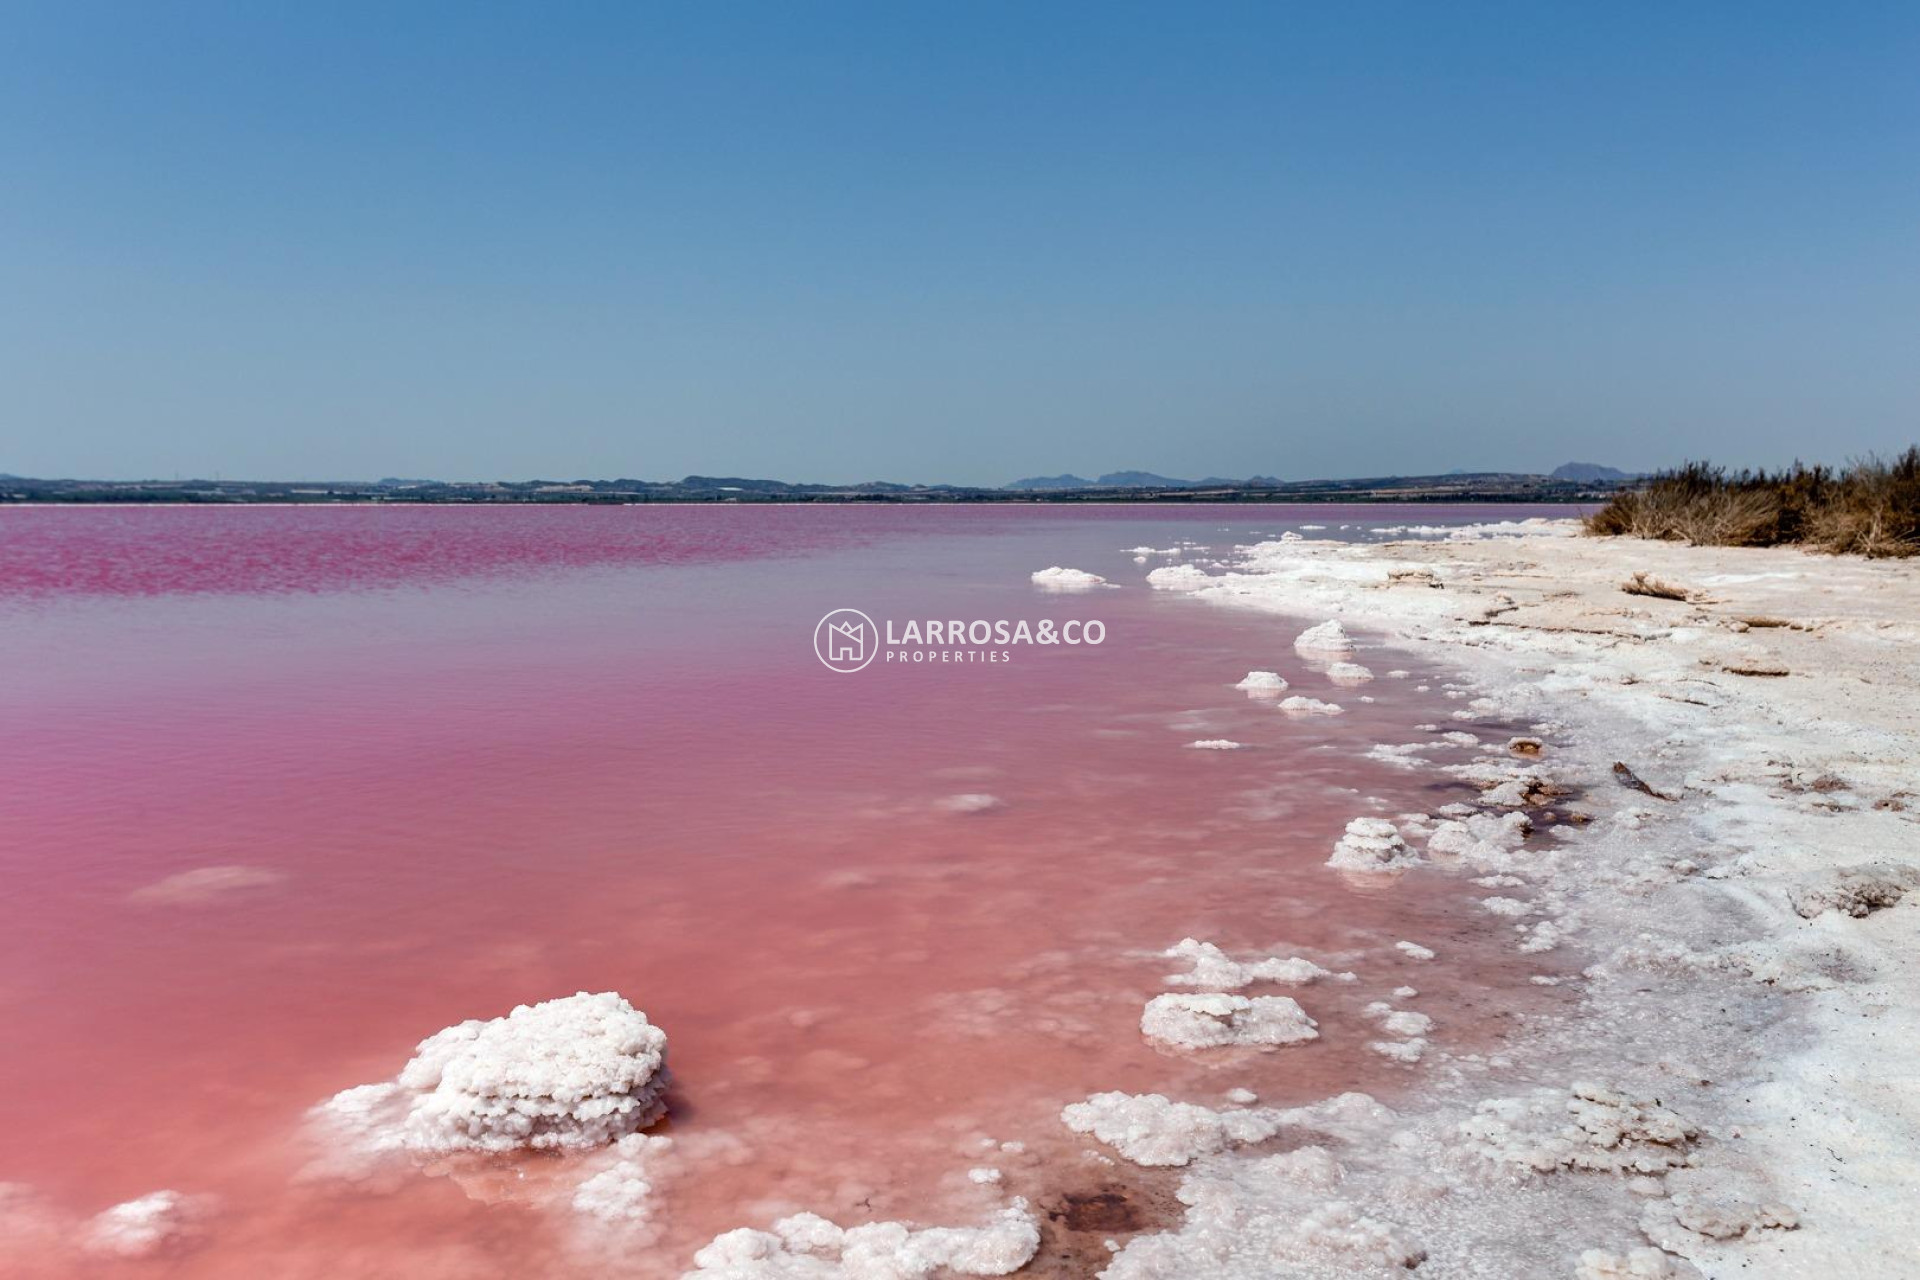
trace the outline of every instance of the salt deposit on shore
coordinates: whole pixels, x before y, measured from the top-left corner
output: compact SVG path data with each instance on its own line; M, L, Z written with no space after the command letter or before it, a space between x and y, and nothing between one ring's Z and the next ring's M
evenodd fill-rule
M1576 537L1570 521L1439 530L1445 542L1348 544L1286 539L1246 548L1231 571L1157 580L1205 601L1320 619L1455 668L1461 718L1532 719L1534 731L1447 770L1481 790L1479 806L1456 806L1407 827L1433 861L1497 887L1479 929L1510 933L1517 952L1579 948L1587 969L1534 977L1578 996L1568 1016L1521 1027L1497 1059L1450 1056L1421 1015L1380 1001L1368 1015L1387 1036L1370 1047L1406 1062L1426 1084L1399 1116L1376 1112L1312 1130L1317 1149L1232 1151L1227 1119L1095 1098L1067 1121L1127 1154L1186 1155L1180 1228L1132 1238L1101 1274L1108 1279L1358 1274L1419 1264L1418 1274L1500 1277L1920 1275L1920 1249L1901 1209L1920 1191L1920 1112L1912 1105L1912 1061L1920 1049L1920 830L1920 579L1907 564L1826 558L1791 549L1716 549ZM1686 599L1660 599L1621 590L1636 571L1689 586ZM1448 956L1402 941L1399 957L1444 970ZM1538 831L1535 817L1553 804L1577 818ZM1302 652L1321 657L1332 625L1321 623ZM1355 846L1375 854L1391 841L1368 828ZM1240 1131L1259 1131L1258 1113L1227 1113ZM1198 1140L1153 1142L1167 1128Z

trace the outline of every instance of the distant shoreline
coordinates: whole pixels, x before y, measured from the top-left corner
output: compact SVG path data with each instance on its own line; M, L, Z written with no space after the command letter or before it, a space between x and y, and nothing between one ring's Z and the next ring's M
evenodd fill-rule
M1404 504L1475 503L1591 504L1605 501L1625 486L1622 482L1576 483L1535 474L1479 473L1474 475L1321 480L1262 485L1077 488L1050 490L890 485L798 485L775 481L710 482L696 476L680 482L615 481L385 484L352 482L106 481L0 478L0 505L72 506L343 505L785 505L1236 505L1398 503Z

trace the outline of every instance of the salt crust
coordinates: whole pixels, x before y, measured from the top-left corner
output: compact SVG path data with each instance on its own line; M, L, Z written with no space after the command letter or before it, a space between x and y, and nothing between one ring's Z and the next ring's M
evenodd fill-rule
M1024 1200L1017 1198L981 1226L916 1228L902 1222L879 1222L844 1228L819 1215L803 1213L780 1219L767 1232L743 1227L724 1233L696 1253L687 1280L915 1280L938 1275L1003 1276L1019 1270L1036 1255L1040 1239L1037 1223Z
M1052 590L1071 591L1082 591L1109 585L1105 578L1086 571L1058 566L1053 566L1030 574L1033 584Z
M1206 740L1198 740L1186 744L1188 748L1207 750L1232 750L1241 749L1244 744L1228 739L1208 739Z
M467 1021L425 1039L394 1081L347 1089L313 1110L313 1118L333 1138L367 1151L424 1154L549 1149L582 1150L599 1147L653 1123L664 1111L666 1035L617 993L581 994L517 1008L501 1019Z
M1164 590L1183 591L1197 590L1210 584L1213 580L1205 571L1191 564L1156 567L1147 574L1147 582L1152 588Z
M1190 961L1189 971L1164 976L1166 985L1191 987L1210 992L1233 992L1258 982L1270 982L1288 985L1304 985L1324 979L1346 982L1356 980L1352 972L1335 973L1301 957L1267 957L1247 962L1235 962L1217 945L1186 937L1163 953L1167 958Z
M1069 1130L1097 1138L1134 1163L1150 1167L1184 1166L1201 1157L1235 1146L1264 1141L1292 1127L1312 1131L1328 1125L1378 1124L1392 1114L1365 1094L1349 1093L1300 1108L1215 1109L1171 1100L1160 1094L1132 1095L1116 1091L1097 1094L1063 1109L1062 1120Z
M1290 613L1336 612L1377 625L1439 657L1469 654L1482 689L1454 718L1527 718L1554 741L1555 776L1476 761L1482 804L1533 817L1548 807L1581 810L1547 828L1554 848L1534 849L1470 831L1478 871L1529 878L1546 919L1523 924L1523 947L1579 909L1588 935L1633 939L1581 975L1547 976L1593 1010L1564 1022L1529 1018L1510 1052L1597 1066L1623 1080L1610 1094L1654 1117L1627 1121L1614 1148L1570 1117L1521 1145L1557 1169L1667 1165L1665 1174L1539 1180L1582 1190L1526 1192L1528 1209L1505 1182L1463 1183L1437 1243L1444 1275L1687 1276L1694 1268L1633 1236L1684 1251L1715 1275L1899 1274L1912 1262L1898 1191L1920 1179L1920 1131L1896 1087L1920 1038L1920 1017L1897 985L1920 959L1905 874L1874 866L1909 842L1916 804L1910 762L1920 754L1919 585L1899 566L1780 550L1712 549L1574 537L1571 522L1487 544L1474 532L1440 547L1262 543L1197 591L1202 599ZM1132 1274L1157 1277L1345 1274L1266 1259L1235 1245L1217 1259L1189 1229L1131 1241L1106 1276L1153 1252L1166 1264ZM1715 604L1618 599L1622 562L1711 587ZM1659 1111L1695 1116L1703 1109L1741 1139L1737 1144L1658 1141ZM1621 795L1607 772L1621 758L1672 800ZM1715 641L1748 614L1798 618L1795 626L1742 634L1748 649ZM1455 1088L1471 1087L1472 1072L1511 1067L1509 1055L1439 1066ZM1256 1217L1277 1209L1278 1191L1243 1187L1240 1210ZM1793 672L1787 680L1746 680L1730 668L1750 659ZM1419 1159L1439 1137L1421 1127L1391 1137ZM1674 1053L1703 1055L1727 1084L1667 1062ZM1392 589L1399 569L1420 569L1441 591ZM1664 1187L1697 1173L1711 1209ZM1767 1011L1774 992L1797 992L1798 1021ZM1206 1158L1231 1180L1255 1161L1222 1153ZM1745 1170L1768 1186L1732 1199L1722 1189ZM1605 1188L1623 1200L1654 1198L1637 1227ZM1559 1104L1618 1110L1618 1102L1568 1093ZM1500 1098L1468 1122L1498 1122ZM1487 1167L1532 1171L1532 1164L1494 1158ZM1690 1082L1679 1108L1669 1070ZM1554 1139L1576 1152L1559 1164Z
M1288 682L1276 672L1261 670L1254 670L1247 673L1245 677L1232 687L1255 695L1278 694L1288 688Z
M1141 1017L1141 1032L1150 1040L1182 1049L1226 1047L1277 1047L1318 1039L1315 1021L1290 997L1273 996L1247 997L1220 993L1159 995L1148 1002Z
M1290 715L1336 715L1343 714L1343 708L1336 704L1297 695L1285 698L1278 704L1279 710Z
M1546 1172L1563 1168L1618 1173L1656 1174L1687 1165L1700 1130L1657 1100L1632 1097L1600 1085L1581 1083L1568 1090L1540 1090L1528 1096L1488 1100L1477 1105L1474 1116L1460 1123L1459 1132L1488 1158Z

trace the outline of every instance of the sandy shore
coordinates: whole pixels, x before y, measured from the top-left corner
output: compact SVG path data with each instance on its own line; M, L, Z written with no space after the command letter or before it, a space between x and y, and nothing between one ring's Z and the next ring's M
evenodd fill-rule
M1215 1154L1196 1159L1180 1195L1189 1208L1181 1231L1131 1241L1103 1275L1125 1278L1366 1273L1415 1261L1421 1276L1920 1276L1920 1247L1904 1211L1920 1192L1920 627L1920 576L1910 564L1839 559L1786 549L1714 549L1574 536L1573 525L1532 522L1428 540L1362 545L1290 539L1242 549L1223 565L1157 571L1153 584L1209 603L1281 612L1303 625L1337 617L1361 643L1357 661L1384 671L1400 647L1460 671L1461 719L1497 714L1536 726L1538 756L1491 744L1478 761L1408 750L1407 765L1473 778L1485 791L1482 815L1427 852L1489 886L1488 930L1512 930L1517 947L1565 962L1535 979L1567 989L1567 1015L1530 1024L1500 1057L1426 1055L1429 1106L1391 1115L1357 1104L1289 1118L1293 1150L1282 1156ZM1501 840L1492 820L1551 807L1576 821L1540 824L1526 841ZM1621 584L1643 572L1686 599L1629 594ZM1434 825L1411 816L1402 827L1416 848Z

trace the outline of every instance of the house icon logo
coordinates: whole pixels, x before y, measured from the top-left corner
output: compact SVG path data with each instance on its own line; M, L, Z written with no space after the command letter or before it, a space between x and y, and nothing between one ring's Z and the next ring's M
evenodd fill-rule
M862 612L852 609L836 609L823 617L817 625L814 635L814 649L821 662L830 669L842 673L851 673L864 668L872 659L879 646L879 633L871 619Z

